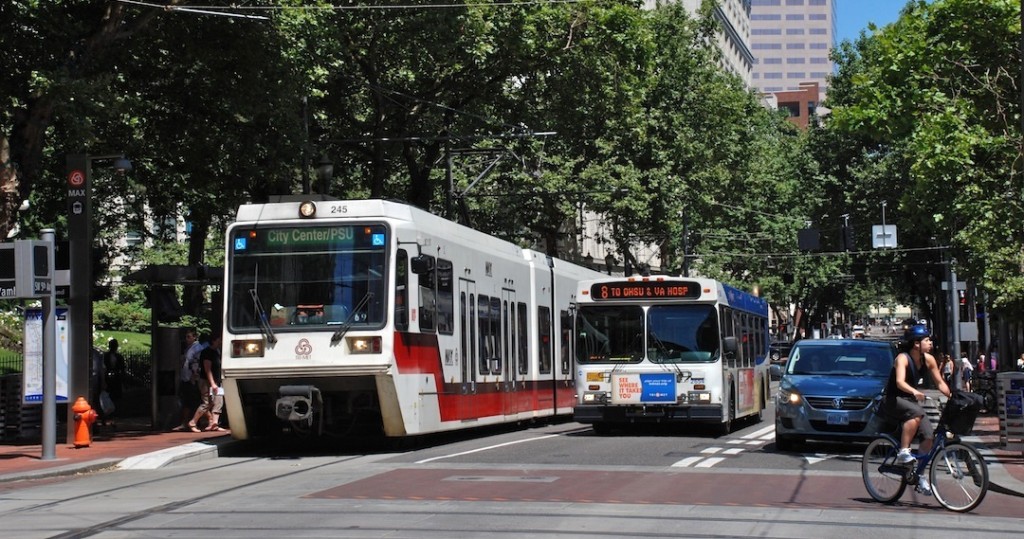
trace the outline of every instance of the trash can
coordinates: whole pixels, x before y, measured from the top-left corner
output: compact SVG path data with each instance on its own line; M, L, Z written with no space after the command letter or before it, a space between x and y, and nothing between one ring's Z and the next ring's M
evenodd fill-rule
M1000 433L1000 441L1002 448L1009 450L1020 450L1024 454L1024 373L1012 372L997 373L997 393Z

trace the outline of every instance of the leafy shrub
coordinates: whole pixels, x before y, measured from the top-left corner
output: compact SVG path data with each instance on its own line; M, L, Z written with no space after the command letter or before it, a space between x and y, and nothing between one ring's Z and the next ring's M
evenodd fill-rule
M94 303L93 312L93 322L97 330L112 330L142 333L148 333L151 325L150 309L143 307L136 303L121 303L114 300L102 300Z

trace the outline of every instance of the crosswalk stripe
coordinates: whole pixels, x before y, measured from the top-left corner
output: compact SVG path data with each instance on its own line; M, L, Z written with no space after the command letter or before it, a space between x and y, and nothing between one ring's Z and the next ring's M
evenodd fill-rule
M712 467L725 459L722 457L715 457L711 458L708 458L705 460L696 464L695 467L700 468L708 468Z
M673 467L688 467L697 462L703 460L704 457L698 456L688 457L677 462L671 465Z

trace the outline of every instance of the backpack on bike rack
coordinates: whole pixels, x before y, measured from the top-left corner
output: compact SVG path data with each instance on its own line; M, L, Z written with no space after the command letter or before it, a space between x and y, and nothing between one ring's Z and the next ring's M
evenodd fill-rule
M983 406L983 398L975 393L959 390L954 390L943 409L940 421L946 428L950 432L957 435L966 435L970 434L978 414Z

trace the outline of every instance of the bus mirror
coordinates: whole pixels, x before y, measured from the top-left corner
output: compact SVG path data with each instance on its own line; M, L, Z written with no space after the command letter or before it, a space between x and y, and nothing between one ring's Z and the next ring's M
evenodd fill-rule
M433 258L425 255L419 255L411 259L411 270L414 274L421 275L427 273L433 269Z
M733 336L723 337L723 347L726 354L735 354L738 350L738 342L736 337Z

